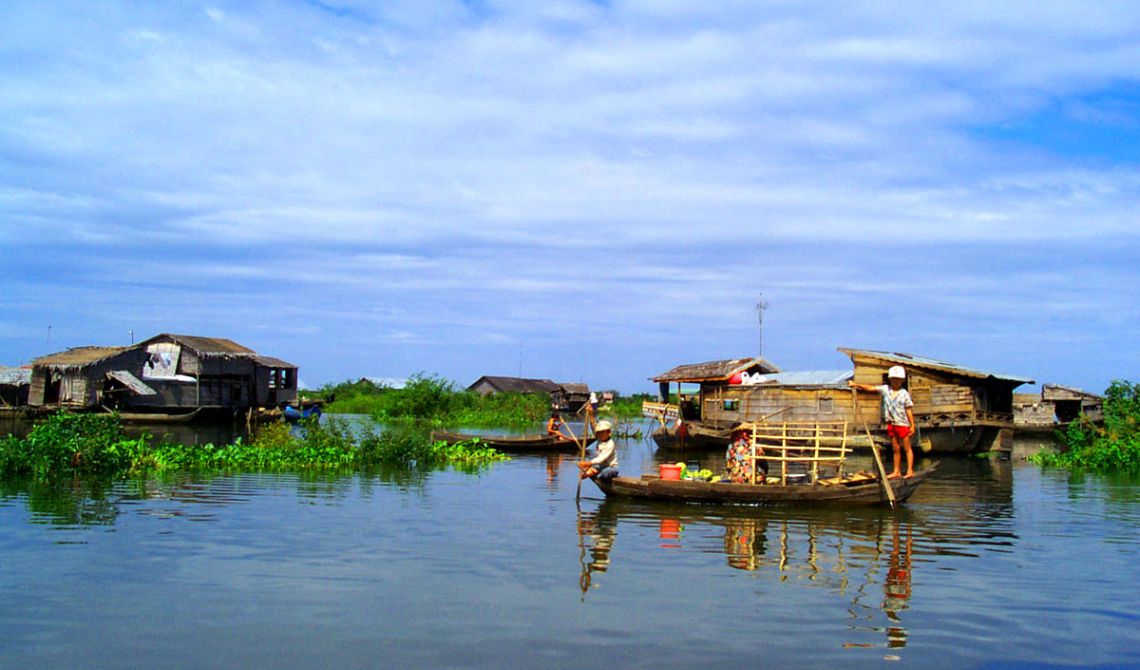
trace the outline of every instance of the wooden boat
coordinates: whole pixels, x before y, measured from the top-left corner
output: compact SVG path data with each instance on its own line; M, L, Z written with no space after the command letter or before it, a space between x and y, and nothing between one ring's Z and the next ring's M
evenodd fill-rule
M618 477L608 480L595 480L596 485L608 497L666 501L674 502L746 504L813 504L868 505L888 504L887 498L877 476L866 472L859 472L842 478L822 479L816 483L758 484L738 484L727 482L709 482L697 480L663 480L656 474L643 475L639 478ZM916 472L912 477L889 480L897 502L904 502L938 467L934 465Z
M575 451L579 450L579 444L568 438L562 438L541 434L502 436L494 436L458 433L446 431L433 431L431 435L433 440L441 440L450 444L477 439L488 446L501 451ZM587 443L594 442L592 436Z
M745 469L746 483L694 480L666 480L655 474L637 478L617 477L608 481L596 480L596 484L607 496L637 498L681 502L755 504L789 503L822 503L866 505L890 502L878 475L867 472L849 473L845 471L846 459L851 449L846 421L820 422L802 422L784 421L742 424L737 430L744 430L744 454L735 455ZM910 477L888 480L896 501L905 500L937 468L936 464ZM759 473L753 465L766 461L769 476Z
M154 412L121 412L117 414L121 421L131 423L187 423L193 421L201 412L202 408L196 408L188 412L176 413Z

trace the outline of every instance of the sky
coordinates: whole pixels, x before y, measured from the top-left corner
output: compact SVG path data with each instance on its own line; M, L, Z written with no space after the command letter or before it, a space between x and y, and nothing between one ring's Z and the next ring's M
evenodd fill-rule
M0 7L0 362L16 366L75 345L124 345L163 332L223 337L296 364L307 386L368 376L438 375L464 386L484 374L552 378L630 393L656 390L648 378L678 364L761 354L786 371L850 368L837 346L907 352L983 370L1100 391L1113 379L1140 379L1140 4L1132 2L887 2L471 1L53 2L9 0Z

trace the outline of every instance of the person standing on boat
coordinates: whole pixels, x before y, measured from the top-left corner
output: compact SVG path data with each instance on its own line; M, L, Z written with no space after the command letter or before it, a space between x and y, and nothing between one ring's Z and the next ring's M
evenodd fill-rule
M612 427L609 421L602 420L595 425L596 446L595 444L596 454L592 459L579 461L579 467L582 472L580 478L598 478L604 480L612 479L618 475L618 461L616 453L616 446L612 438Z
M849 386L866 392L875 392L881 394L884 419L887 425L887 434L891 437L893 450L893 470L887 478L911 477L914 475L913 466L914 457L911 445L911 436L916 425L913 413L913 402L909 393L903 386L906 380L906 372L902 366L892 366L888 371L888 384L876 386L848 382ZM901 474L901 454L905 450L907 464L906 475Z

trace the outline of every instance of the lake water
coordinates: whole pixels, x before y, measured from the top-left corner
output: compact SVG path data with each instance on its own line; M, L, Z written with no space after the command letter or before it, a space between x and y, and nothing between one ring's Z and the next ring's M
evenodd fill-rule
M43 487L8 481L0 490L0 666L65 668L438 667L472 668L875 667L893 663L929 668L1140 667L1140 482L1044 471L1031 464L978 458L944 459L939 472L899 511L872 509L736 508L606 502L588 481L577 504L574 456L563 457L521 456L472 474L448 470L416 475L398 470L346 477L252 474ZM623 472L652 469L657 457L646 441L618 442Z

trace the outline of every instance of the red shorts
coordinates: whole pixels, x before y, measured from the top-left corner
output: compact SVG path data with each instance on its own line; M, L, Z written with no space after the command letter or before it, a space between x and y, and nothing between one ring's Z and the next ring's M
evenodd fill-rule
M911 427L903 425L887 424L887 432L888 436L904 439L911 434Z

